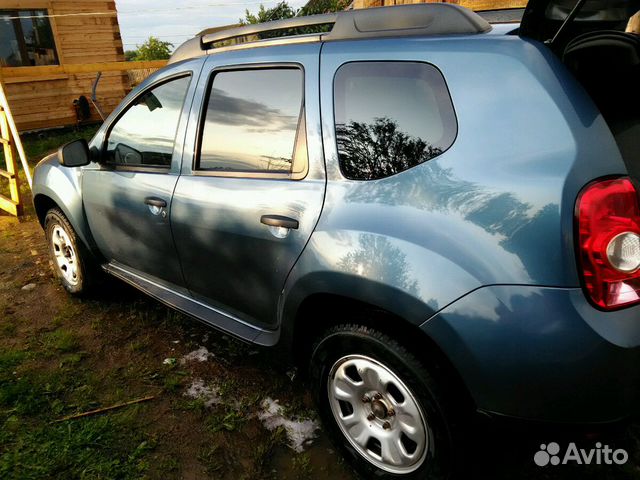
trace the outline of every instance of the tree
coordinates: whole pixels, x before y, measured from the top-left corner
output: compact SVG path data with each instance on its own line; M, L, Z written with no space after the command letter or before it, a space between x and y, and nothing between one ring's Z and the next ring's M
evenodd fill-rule
M296 16L303 16L336 12L345 10L351 3L351 0L310 0L307 4L298 10Z
M267 9L261 4L256 15L250 13L248 9L245 10L245 18L239 20L239 23L243 25L251 24L255 24L295 17L297 12L288 5L285 0L273 7L268 9Z
M243 25L261 23L271 21L286 19L298 16L303 16L335 12L343 10L351 3L350 0L311 0L306 5L299 9L295 10L284 0L275 6L267 9L261 3L257 14L252 14L249 10L245 10L245 18L238 21Z
M352 122L346 125L342 124L336 125L336 137L339 155L343 172L350 178L363 179L375 179L387 177L408 169L418 164L428 160L442 153L441 149L432 145L421 138L413 137L401 131L397 123L389 118L376 118L374 123Z
M171 54L172 43L160 40L156 37L150 36L147 40L134 51L129 51L125 53L125 58L129 61L138 61L161 60L168 59Z

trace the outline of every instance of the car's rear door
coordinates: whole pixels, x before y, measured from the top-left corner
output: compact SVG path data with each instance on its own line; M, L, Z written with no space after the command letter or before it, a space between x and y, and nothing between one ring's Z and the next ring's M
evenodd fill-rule
M101 252L115 268L121 267L169 285L185 287L171 231L170 221L171 199L180 171L183 141L191 102L203 60L199 59L186 64L167 69L114 113L113 120L108 119L101 140L102 149L100 162L83 171L83 196L84 206L91 232Z
M172 226L187 286L195 298L239 321L265 328L276 327L278 300L287 276L311 235L321 212L325 189L324 162L322 152L318 86L320 44L302 44L216 54L207 59L193 105L201 103L203 108L192 110L187 137L182 175L178 180L172 204Z

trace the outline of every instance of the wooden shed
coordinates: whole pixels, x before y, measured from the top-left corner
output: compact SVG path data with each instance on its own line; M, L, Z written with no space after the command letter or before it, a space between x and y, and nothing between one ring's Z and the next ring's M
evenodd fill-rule
M0 0L0 79L3 83L13 115L19 130L23 131L76 124L77 118L77 108L73 102L81 96L91 99L92 87L98 72L103 72L96 91L97 103L105 113L109 113L131 89L127 69L161 67L165 62L124 62L124 52L117 17L115 1L95 0ZM90 103L90 119L100 120L97 109Z

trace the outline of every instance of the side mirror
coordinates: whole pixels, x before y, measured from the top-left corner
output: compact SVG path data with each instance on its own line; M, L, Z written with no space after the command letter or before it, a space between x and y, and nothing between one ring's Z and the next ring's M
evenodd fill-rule
M90 162L90 154L87 141L84 139L79 139L66 144L59 149L58 154L60 164L67 167L78 167L88 165Z

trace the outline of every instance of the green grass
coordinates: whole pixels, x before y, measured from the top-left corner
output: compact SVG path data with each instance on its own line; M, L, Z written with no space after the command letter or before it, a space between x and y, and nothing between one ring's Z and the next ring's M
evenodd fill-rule
M184 372L178 372L174 373L168 373L164 380L163 386L165 391L170 392L175 392L179 391L182 387L184 379L186 375Z
M55 423L60 417L88 407L99 380L75 371L73 376L64 370L45 371L33 368L32 361L24 351L5 351L0 354L0 479L35 479L58 478L70 479L93 478L142 478L147 469L146 454L154 448L155 441L141 433L142 429L136 427L138 409L134 407L109 414Z
M9 337L14 337L17 332L17 325L9 320L8 319L0 323L0 334Z
M103 380L82 366L83 354L77 352L80 345L77 335L70 330L58 329L40 335L37 342L30 342L28 350L6 348L0 349L0 478L25 480L57 478L72 479L88 479L143 478L148 468L147 454L155 448L155 439L148 436L138 424L142 406L132 407L107 414L58 422L62 417L99 406L95 396ZM57 355L55 363L47 360L53 355Z
M43 335L42 342L45 351L61 353L67 353L79 350L80 344L78 337L74 332L62 329L59 329L52 332L49 332Z
M0 380L2 377L2 373L6 372L19 365L27 358L27 353L23 351L17 350L6 350L4 351L0 351Z
M224 462L222 458L222 449L219 444L215 443L213 445L202 448L196 458L204 465L208 475L214 476L224 468Z
M28 423L14 415L5 421L5 428L0 429L0 445L5 445L0 451L0 479L34 479L57 478L71 479L90 478L141 478L148 467L144 461L145 453L153 448L153 443L142 436L133 434L127 427L130 421L127 414L114 415L83 419L51 425L42 425L32 429ZM127 436L121 435L126 428Z
M297 478L305 479L310 477L313 472L313 468L311 464L311 460L308 453L300 453L293 457L292 461L293 467L296 473Z
M206 423L211 432L215 433L221 431L226 431L230 432L239 430L246 420L244 413L235 409L229 409L221 412L210 415L207 419Z

